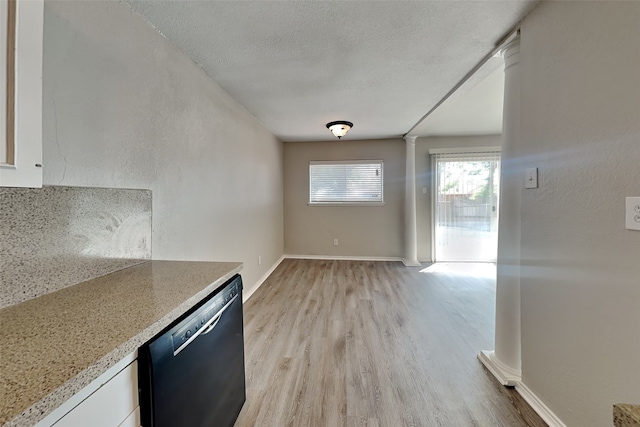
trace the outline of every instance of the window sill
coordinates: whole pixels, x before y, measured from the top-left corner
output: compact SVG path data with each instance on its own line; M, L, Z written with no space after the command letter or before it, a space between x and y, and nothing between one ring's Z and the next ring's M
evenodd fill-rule
M380 206L384 206L386 202L313 202L315 203L307 202L308 206L362 206L369 207Z

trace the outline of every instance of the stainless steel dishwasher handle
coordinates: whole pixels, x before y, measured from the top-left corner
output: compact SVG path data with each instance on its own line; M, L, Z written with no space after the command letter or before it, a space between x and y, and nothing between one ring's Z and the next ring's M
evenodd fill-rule
M220 320L224 312L238 297L238 295L235 295L215 316L206 323L200 331L200 334L205 335L212 331L216 326Z
M212 331L218 323L221 318L221 313L215 317L215 322L210 325L206 330L201 333L201 335L205 335Z
M184 349L199 336L201 335L207 334L213 330L218 323L221 318L225 310L238 298L238 294L237 294L227 303L208 321L197 331L184 343L175 350L173 354L175 356L181 352Z

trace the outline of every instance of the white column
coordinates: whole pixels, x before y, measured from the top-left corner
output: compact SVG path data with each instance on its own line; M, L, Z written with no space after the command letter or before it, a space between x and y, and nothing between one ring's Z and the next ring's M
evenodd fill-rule
M421 266L417 259L417 230L416 207L416 185L415 162L415 148L416 136L405 136L406 144L406 174L405 205L405 256L402 262L407 266Z
M482 351L478 357L503 385L514 386L521 381L521 352L520 275L521 199L524 183L524 171L522 170L518 147L520 142L520 94L521 74L519 62L520 40L519 36L503 47L502 53L505 63L505 79L503 115L499 222L496 293L495 351Z

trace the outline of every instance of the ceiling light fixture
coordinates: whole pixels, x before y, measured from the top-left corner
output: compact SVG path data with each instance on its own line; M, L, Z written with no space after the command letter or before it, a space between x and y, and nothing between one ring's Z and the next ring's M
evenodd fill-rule
M346 121L334 121L326 124L326 126L333 134L335 136L340 139L353 127L353 123Z

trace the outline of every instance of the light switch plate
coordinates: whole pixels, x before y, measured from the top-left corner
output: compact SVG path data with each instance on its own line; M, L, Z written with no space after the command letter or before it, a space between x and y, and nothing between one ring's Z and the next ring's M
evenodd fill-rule
M626 229L632 230L636 230L640 231L640 197L626 197L625 210L625 223Z
M538 169L536 168L528 168L530 169L526 169L525 184L525 188L531 189L532 188L538 188Z

